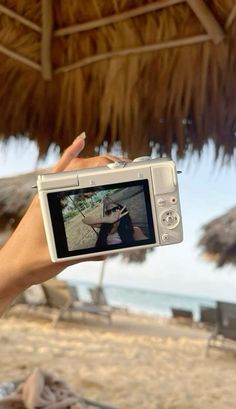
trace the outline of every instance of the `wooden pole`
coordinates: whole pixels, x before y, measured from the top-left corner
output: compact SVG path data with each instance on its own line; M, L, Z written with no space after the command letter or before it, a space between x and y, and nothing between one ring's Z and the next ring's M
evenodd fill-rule
M0 5L0 12L14 19L19 22L35 31L40 33L41 32L41 28L36 24L29 20L21 16L15 12L2 5Z
M0 44L0 52L5 55L11 58L28 66L37 70L37 71L41 71L41 66L33 61L15 52Z
M236 16L236 3L233 7L231 12L228 18L227 19L225 26L226 29L228 29L233 22Z
M105 270L106 263L106 259L105 258L102 262L102 265L99 277L98 286L98 287L102 287L104 278Z
M116 14L96 20L59 29L54 32L54 36L62 36L75 33L77 32L81 32L112 24L149 13L161 9L174 5L178 4L183 2L185 0L159 0L158 2L150 3L146 5L139 7L134 8L130 10L117 14Z
M193 11L196 15L205 29L212 39L215 44L217 44L221 42L224 38L225 37L225 33L223 29L218 22L208 7L205 3L204 0L186 0L186 1L192 9Z
M96 55L82 59L81 60L69 65L60 67L54 70L55 74L67 72L71 70L80 68L100 61L117 57L142 54L142 53L153 52L164 49L172 48L196 44L204 42L211 40L211 37L207 34L203 34L205 35L200 35L192 37L162 42L155 44L146 45L138 47L130 48L109 52Z
M41 53L42 75L45 80L52 80L52 66L51 51L52 39L53 23L52 0L42 0L42 28L41 49Z

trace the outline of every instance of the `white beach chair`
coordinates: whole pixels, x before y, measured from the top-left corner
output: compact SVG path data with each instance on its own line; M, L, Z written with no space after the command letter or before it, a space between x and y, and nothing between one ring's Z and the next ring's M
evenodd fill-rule
M94 315L98 317L105 318L110 324L111 322L112 309L108 307L99 306L92 303L83 302L78 299L78 295L74 288L70 286L64 281L60 280L52 279L42 285L45 295L47 302L47 306L53 308L57 311L55 316L53 319L53 325L56 326L57 322L65 316L65 314L69 312L72 315L73 312L78 312L84 315L90 314Z

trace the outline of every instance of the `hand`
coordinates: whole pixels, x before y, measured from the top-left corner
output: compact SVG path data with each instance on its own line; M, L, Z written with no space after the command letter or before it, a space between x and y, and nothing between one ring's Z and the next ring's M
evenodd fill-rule
M1 275L0 278L0 311L19 293L34 284L40 283L49 279L71 264L73 263L66 262L52 263L49 255L39 203L38 199L38 195L36 195L26 213L10 238L0 252ZM76 158L79 153L84 149L85 142L81 134L66 150L62 156L53 168L51 172L58 172L105 165L113 161L120 160L115 156L111 155L107 155L91 158Z
M112 224L117 222L123 217L129 213L125 205L122 209L118 209L110 214L103 217L103 223L107 223Z

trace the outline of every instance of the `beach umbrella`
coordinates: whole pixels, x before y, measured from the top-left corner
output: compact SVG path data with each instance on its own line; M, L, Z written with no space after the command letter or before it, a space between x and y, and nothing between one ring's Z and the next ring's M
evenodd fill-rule
M216 262L218 267L221 267L227 264L236 265L236 206L223 215L215 219L203 226L203 232L199 244L207 258Z
M132 157L149 154L153 147L160 153L170 154L172 146L176 146L178 155L183 156L187 148L200 152L210 138L214 141L217 153L222 145L225 154L232 155L235 146L236 102L236 78L235 74L236 58L236 6L234 0L155 0L112 1L98 0L38 0L0 0L0 136L6 142L11 135L25 135L37 142L41 154L45 154L51 144L56 144L63 150L79 132L86 131L89 137L83 155L91 154L106 141L109 149L117 140L121 143L121 149Z
M0 178L0 240L0 246L2 246L19 222L24 214L26 209L29 205L36 191L31 187L36 184L37 174L42 171L35 171L28 173L11 177Z

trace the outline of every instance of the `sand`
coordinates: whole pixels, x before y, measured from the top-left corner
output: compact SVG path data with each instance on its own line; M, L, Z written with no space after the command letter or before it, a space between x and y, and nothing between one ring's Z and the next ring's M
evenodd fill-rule
M202 329L177 324L167 319L147 316L115 313L113 317L113 324L109 325L104 321L89 317L85 320L80 318L73 322L60 321L54 329L50 320L40 317L34 313L29 315L24 309L21 316L12 314L0 320L0 381L15 379L24 379L36 366L44 369L64 379L72 390L88 398L122 409L226 409L235 407L236 397L236 358L232 353L211 350L209 356L205 355L208 332Z

